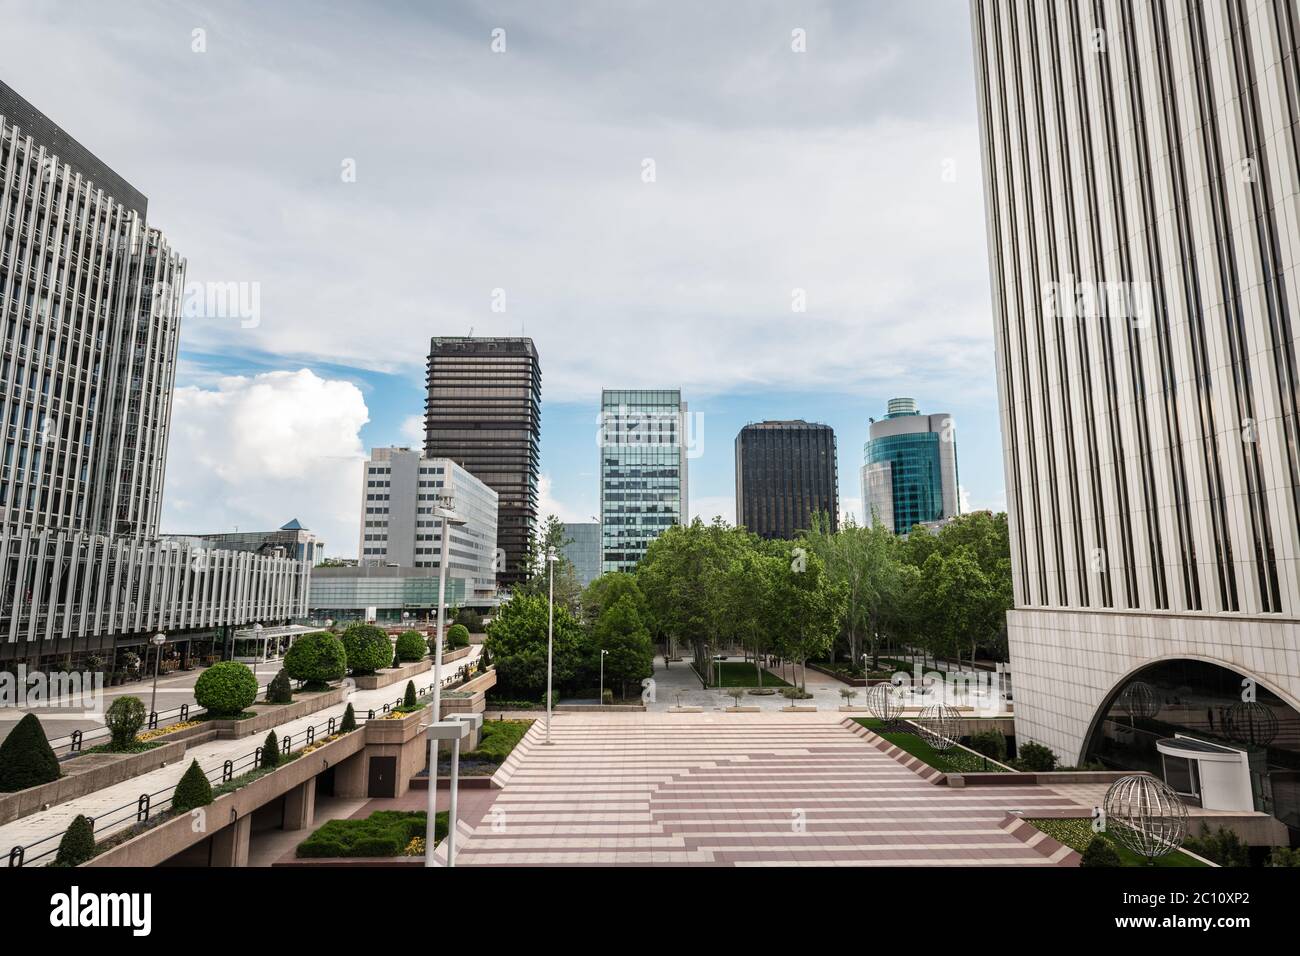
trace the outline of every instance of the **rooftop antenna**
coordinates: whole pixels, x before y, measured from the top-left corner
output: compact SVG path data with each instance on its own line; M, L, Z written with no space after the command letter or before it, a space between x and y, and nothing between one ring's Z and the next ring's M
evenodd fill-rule
M474 329L472 325L469 329L468 337L472 337L474 332Z

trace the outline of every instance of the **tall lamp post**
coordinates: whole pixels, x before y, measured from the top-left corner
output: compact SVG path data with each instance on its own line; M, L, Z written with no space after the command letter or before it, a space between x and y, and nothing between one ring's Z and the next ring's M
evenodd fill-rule
M432 713L432 721L430 726L428 763L429 789L426 828L426 866L432 866L434 849L436 842L436 814L438 767L438 738L435 726L441 721L440 700L442 673L444 607L449 555L449 531L451 526L465 525L465 521L457 517L452 507L445 502L435 509L435 515L441 518L438 603L436 626Z
M603 676L604 660L608 653L609 650L601 649L600 654L600 693L599 702L602 709L604 705L603 690Z
M166 641L166 635L160 632L151 639L151 642L155 648L155 663L150 710L150 715L156 715L156 696L161 650Z
M546 557L549 567L548 602L548 631L547 654L547 689L546 706L547 712L545 745L551 745L552 683L553 649L553 599L554 567L558 557L554 548L548 548Z
M256 680L259 665L261 661L264 651L262 643L262 635L263 625L259 622L254 624L254 639L255 645L253 673Z

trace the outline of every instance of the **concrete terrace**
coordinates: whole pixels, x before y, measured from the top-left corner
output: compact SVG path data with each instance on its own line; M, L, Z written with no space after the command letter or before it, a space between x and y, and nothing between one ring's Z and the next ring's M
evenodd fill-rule
M958 788L931 785L842 726L840 713L681 714L565 714L555 719L550 747L543 745L540 722L517 751L518 766L459 852L459 865L849 865L1042 866L1070 862L1057 846L1035 848L1003 829L1011 809L1025 812L1077 809L1079 805L1045 786Z

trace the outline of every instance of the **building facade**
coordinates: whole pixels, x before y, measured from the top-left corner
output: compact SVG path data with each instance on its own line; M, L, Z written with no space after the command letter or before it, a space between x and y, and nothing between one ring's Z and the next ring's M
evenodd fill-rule
M562 547L563 555L573 567L578 583L584 588L601 574L602 553L600 524L593 522L585 523L564 523L563 533L566 544Z
M830 426L798 420L749 423L741 429L735 441L736 497L736 523L765 538L789 540L810 527L813 514L827 514L832 532L839 528L839 508L836 439Z
M1010 4L975 0L971 3L1015 607L1008 615L1017 738L1045 743L1070 763L1085 760L1152 770L1198 800L1194 755L1171 756L1169 739L1188 734L1249 753L1251 801L1295 828L1300 826L1300 568L1300 472L1296 340L1300 295L1294 252L1300 245L1300 80L1295 6L1286 2L1104 5Z
M868 440L864 446L864 464L861 474L865 524L880 522L897 534L906 534L917 524L935 526L960 513L956 438L953 417L946 413L922 414L916 401L910 398L889 399L885 418L871 421Z
M448 507L463 524L450 525L448 577L463 581L464 599L477 603L492 603L496 590L498 493L450 459L427 459L414 449L394 447L373 449L369 460L363 463L362 518L358 553L361 565L396 566L417 569L437 577L441 556L441 520L438 508Z
M602 555L602 572L633 570L652 540L669 527L683 522L688 514L688 409L678 389L605 389L602 393L597 442L600 448Z
M141 644L162 629L170 641L221 640L220 629L261 620L285 621L305 613L308 568L289 559L219 552L159 538L158 532L186 263L147 222L145 197L6 85L0 83L0 319L4 324L4 352L0 364L0 414L7 428L0 484L0 660L60 659Z
M448 458L469 472L498 494L497 545L505 552L505 563L496 578L505 589L526 579L529 542L537 524L541 377L538 354L531 338L436 337L431 340L427 369L425 458Z
M287 557L314 566L325 558L325 543L295 518L273 531L235 532L222 532L194 535L167 535L171 539L191 541L201 546L212 549L240 551L271 556Z

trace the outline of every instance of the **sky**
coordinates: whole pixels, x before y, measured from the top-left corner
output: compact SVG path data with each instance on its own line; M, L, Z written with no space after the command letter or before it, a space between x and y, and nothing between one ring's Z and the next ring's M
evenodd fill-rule
M432 335L531 335L543 365L541 511L579 522L598 513L596 418L601 387L679 387L703 429L702 455L690 461L691 512L734 520L734 436L746 422L797 417L834 426L843 510L861 514L860 470L868 423L892 396L915 396L925 412L951 412L956 422L962 496L967 508L1005 507L969 24L965 0L845 0L841 2L531 0L457 3L43 2L0 0L5 55L0 77L149 197L149 218L188 261L188 283L161 530L167 532L272 529L295 517L324 537L330 555L356 556L363 456L371 446L421 444L425 355Z

